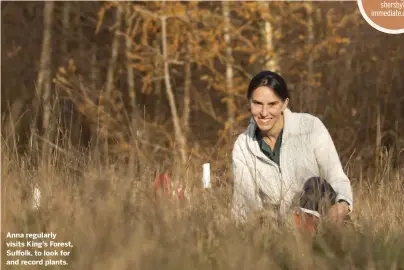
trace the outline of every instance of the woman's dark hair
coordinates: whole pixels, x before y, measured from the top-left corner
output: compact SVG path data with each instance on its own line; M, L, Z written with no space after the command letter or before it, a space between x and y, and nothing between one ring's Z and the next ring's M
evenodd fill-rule
M255 89L261 86L266 86L274 90L278 96L282 98L284 102L288 97L289 99L289 95L286 83L284 79L278 74L274 72L270 71L262 71L253 77L249 85L247 94L247 98L250 99Z

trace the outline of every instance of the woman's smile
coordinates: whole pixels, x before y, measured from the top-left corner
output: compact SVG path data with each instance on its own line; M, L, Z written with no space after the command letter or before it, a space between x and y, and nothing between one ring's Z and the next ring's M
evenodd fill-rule
M263 124L266 124L270 122L273 118L259 118L258 121Z

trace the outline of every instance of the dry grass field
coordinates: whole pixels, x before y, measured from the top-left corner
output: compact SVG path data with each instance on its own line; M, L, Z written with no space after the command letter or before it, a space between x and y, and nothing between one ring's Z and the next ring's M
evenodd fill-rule
M28 157L19 157L3 145L2 154L2 250L3 268L6 258L5 253L7 249L6 244L10 239L5 238L7 232L17 233L52 232L57 233L56 241L71 241L73 248L61 248L71 252L71 256L54 258L67 260L68 266L30 266L30 269L156 269L392 269L404 269L404 223L403 176L387 164L372 179L359 175L349 175L354 181L355 207L352 217L356 229L332 230L325 225L316 237L311 238L297 232L291 227L280 228L270 223L262 226L252 221L242 227L233 223L228 214L232 188L213 189L205 191L198 187L200 179L199 167L190 166L186 175L188 183L193 183L194 188L190 194L191 199L180 203L163 197L156 198L151 186L158 170L146 167L139 175L129 176L125 164L112 164L110 168L104 167L89 155L77 153L71 150L62 154L57 153L35 168L29 164ZM32 209L32 187L38 184L42 191L41 205L38 210ZM7 269L19 269L23 266L8 266ZM47 250L61 250L56 247Z

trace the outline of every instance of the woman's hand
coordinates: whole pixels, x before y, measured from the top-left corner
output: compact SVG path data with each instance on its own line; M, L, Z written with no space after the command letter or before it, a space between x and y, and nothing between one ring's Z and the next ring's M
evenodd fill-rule
M330 209L328 213L328 220L338 225L342 224L342 223L346 217L349 213L349 206L347 202L343 201L342 201L333 205Z

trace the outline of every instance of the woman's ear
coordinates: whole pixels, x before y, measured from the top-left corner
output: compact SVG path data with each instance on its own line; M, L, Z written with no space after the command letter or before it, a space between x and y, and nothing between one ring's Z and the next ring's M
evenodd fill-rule
M282 108L283 112L288 106L289 100L289 98L286 98L283 105L283 110Z

